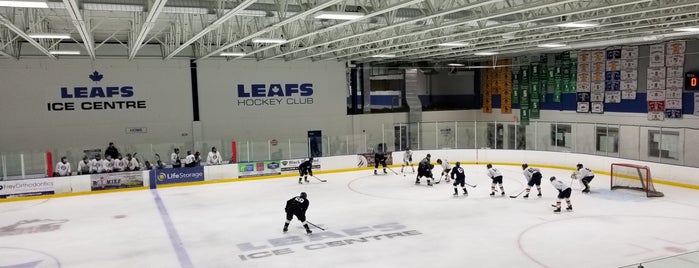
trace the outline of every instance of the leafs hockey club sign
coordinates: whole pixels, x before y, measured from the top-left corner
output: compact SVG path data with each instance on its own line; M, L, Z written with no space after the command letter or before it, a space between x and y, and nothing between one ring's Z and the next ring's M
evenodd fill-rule
M88 86L60 87L60 97L63 101L47 103L47 111L64 111L87 110L115 110L138 109L147 109L146 100L134 100L135 91L133 86L109 85L100 85L100 82L105 76L97 71L95 71L87 76L96 85Z
M288 83L284 84L237 84L237 106L269 106L292 105L308 105L313 104L314 100L313 96L314 92L313 85L312 83L302 83L298 84L294 83Z
M238 249L243 252L237 256L243 261L265 258L282 255L292 254L302 251L312 251L335 247L350 246L366 243L374 243L380 241L400 239L412 236L421 235L422 233L416 230L412 230L402 224L394 222L369 226L357 226L345 228L337 231L330 231L314 232L311 236L303 235L284 235L283 237L268 239L263 242L250 242L237 244Z

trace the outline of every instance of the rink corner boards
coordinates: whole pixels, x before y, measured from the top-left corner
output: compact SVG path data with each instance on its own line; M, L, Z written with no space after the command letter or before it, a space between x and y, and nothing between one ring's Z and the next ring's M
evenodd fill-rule
M113 193L133 191L150 190L149 186L126 188L83 192L65 193L46 195L29 196L0 199L0 203L7 202L12 202L32 200L57 198L78 196L109 193ZM296 173L287 174L241 178L235 178L182 183L172 184L161 184L155 188L166 188L186 186L202 185L222 183L240 182L261 180L297 177ZM690 189L699 190L699 186L695 185L670 181L654 178L654 183ZM372 170L374 167L357 167L353 168L348 168L324 171L315 172L316 175L358 171L363 170ZM531 164L530 166L542 168L548 168L575 171L573 167L539 164ZM494 165L515 166L520 166L522 163L500 162L487 162ZM475 162L459 161L464 165L483 165L488 164L485 162ZM597 174L610 175L609 171L593 170ZM402 166L394 164L387 167L398 168Z

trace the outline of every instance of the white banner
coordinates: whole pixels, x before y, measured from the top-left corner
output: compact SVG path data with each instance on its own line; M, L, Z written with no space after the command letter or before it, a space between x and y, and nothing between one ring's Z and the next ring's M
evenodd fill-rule
M647 78L648 80L665 79L666 77L666 69L663 67L655 67L653 68L648 68L647 71Z
M684 56L686 49L686 42L684 41L669 41L671 42L667 42L667 55L680 55Z
M578 75L577 82L580 83L589 83L590 81L590 73L588 72L578 72L577 77Z
M599 82L597 83L592 83L590 84L591 88L590 92L604 92L605 90L605 86L604 82L599 83Z
M594 113L603 113L604 111L604 106L603 102L592 102L591 105L591 112Z
M668 55L666 58L666 66L681 67L684 65L684 55Z
M650 90L648 91L647 92L647 101L664 101L666 98L666 91L664 90Z
M650 59L649 66L652 67L660 67L664 66L665 62L665 48L664 44L657 44L655 45L651 45L650 48Z
M671 67L667 67L666 73L666 77L669 78L684 78L683 66L673 66Z
M652 112L648 112L648 120L653 121L663 121L664 119L664 111L650 111Z
M589 51L582 51L578 52L578 63L589 63L591 58L590 59L591 55Z
M621 62L621 66L622 70L627 69L637 69L638 65L638 59L623 59Z
M666 81L666 87L669 88L683 88L684 79L682 78L667 78Z
M636 98L636 91L634 90L622 90L621 92L621 96L622 100L635 100Z
M671 99L667 98L665 102L665 109L682 109L682 99Z
M622 47L622 59L637 59L638 57L638 46L626 46Z
M606 51L604 50L596 50L591 52L591 61L594 63L601 63L603 64L606 60Z
M666 98L669 99L682 99L682 95L683 89L681 88L667 88L666 93Z
M624 91L633 91L637 90L637 80L622 80L620 86L621 90Z
M588 113L590 110L590 103L588 102L577 102L577 110L575 110L579 113Z
M635 70L622 70L621 73L621 79L624 80L637 80L638 76L638 70L634 69Z
M619 71L621 67L621 60L617 59L612 59L614 60L607 60L606 63L606 71Z
M605 93L605 103L621 103L621 91L608 91L606 92Z
M45 178L41 179L28 179L22 180L0 181L0 198L14 197L27 196L39 195L54 194L55 190L53 179L49 178Z
M665 81L664 79L652 80L649 79L648 81L647 88L648 91L655 90L660 90L664 91L666 89L665 85Z
M596 102L602 102L604 101L605 93L604 91L600 92L592 92L591 95L591 101Z
M577 85L577 92L590 92L591 90L591 84L588 82L578 82Z
M578 74L583 73L588 73L588 76L591 69L591 67L589 63L578 63L578 68L577 70Z

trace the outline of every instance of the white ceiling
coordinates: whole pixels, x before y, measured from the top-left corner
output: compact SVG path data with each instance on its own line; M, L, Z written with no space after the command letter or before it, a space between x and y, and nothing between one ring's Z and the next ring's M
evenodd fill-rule
M676 32L676 28L699 25L699 0L364 0L101 0L50 0L46 8L20 8L0 7L0 58L58 57L48 51L72 49L80 51L81 55L59 57L122 58L195 58L202 61L217 56L222 52L245 52L246 56L228 58L233 61L242 58L260 60L325 60L371 62L466 61L492 57L474 55L475 52L493 51L504 57L557 50L549 48L538 48L539 44L556 43L565 44L567 50L617 45L659 42L663 40L697 38L698 32ZM367 16L351 21L313 19L313 15L321 10L359 12ZM32 39L27 34L45 32L70 34L70 39ZM596 22L598 26L583 28L566 28L558 26L565 22ZM280 44L251 43L254 38L285 38L287 42ZM446 42L462 42L467 44L461 47L444 47L438 45ZM378 54L393 54L395 58L374 58Z

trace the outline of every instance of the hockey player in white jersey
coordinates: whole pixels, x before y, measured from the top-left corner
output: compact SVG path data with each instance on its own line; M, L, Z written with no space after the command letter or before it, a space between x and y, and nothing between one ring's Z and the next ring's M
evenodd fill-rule
M125 170L131 171L135 171L140 170L140 164L136 158L132 157L132 155L131 154L127 154L125 159L123 160L126 165Z
M442 166L442 172L440 176L440 180L435 183L439 183L439 181L441 181L442 178L446 178L446 182L450 182L449 174L451 170L451 166L448 161L447 159L437 159L437 161L436 162Z
M70 163L68 163L67 158L68 157L63 156L62 158L61 156L61 161L57 163L55 172L56 174L54 175L63 176L70 176L72 172Z
M403 173L406 166L410 166L411 169L414 174L415 170L413 166L412 157L412 151L408 148L407 148L403 155L403 163L401 169L401 173Z
M90 174L90 162L87 156L84 156L82 160L78 162L77 169L78 175Z
M110 155L107 155L106 158L101 161L102 166L104 174L105 173L109 173L113 171L113 160Z
M124 159L123 158L121 154L118 154L117 158L113 160L113 172L118 172L125 171L126 169L126 160Z
M207 160L207 164L210 165L217 165L222 164L222 159L220 154L215 147L212 147L211 151L208 153Z
M585 187L582 191L584 193L589 193L590 191L589 184L593 179L595 175L592 170L583 167L583 164L577 164L577 171L574 172L571 177L574 179L581 179L582 182Z
M540 197L542 196L541 191L541 185L540 187L542 175L539 169L537 168L529 168L527 163L523 164L522 163L523 173L525 177L528 181L526 189L526 194L522 197L526 199L529 197L530 188L536 185L538 192L537 196Z
M487 169L488 175L491 179L492 180L490 197L491 196L495 196L496 186L500 185L499 186L501 192L501 196L504 196L505 194L504 188L502 184L503 183L503 179L502 174L499 170L493 167L492 168L492 164L487 164Z
M556 209L552 212L557 213L561 211L561 202L564 198L565 199L568 206L567 206L566 210L568 211L572 211L572 205L570 200L571 192L571 188L560 180L557 180L555 176L551 176L550 180L552 184L558 191L559 192L557 198L558 198L557 202L554 206Z
M99 173L103 173L105 172L103 166L101 155L97 154L94 159L90 160L90 173L92 174Z

